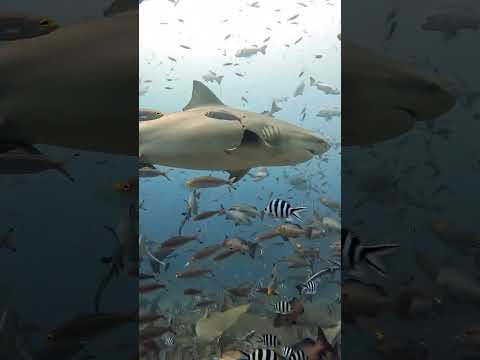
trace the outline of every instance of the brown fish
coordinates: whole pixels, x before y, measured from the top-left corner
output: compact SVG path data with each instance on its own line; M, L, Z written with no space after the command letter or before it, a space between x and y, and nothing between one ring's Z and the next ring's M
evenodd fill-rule
M239 297L246 297L249 295L251 288L251 286L239 286L241 287L227 289L228 292L232 295Z
M202 290L193 288L188 288L184 290L184 294L187 295L198 295L202 294Z
M176 335L176 333L169 325L168 327L154 326L152 325L145 328L140 331L139 337L142 342L148 339L157 338L167 333L171 333Z
M213 270L209 269L192 268L182 272L180 272L176 274L176 278L181 279L193 278L208 275L206 274L211 274L213 277L214 273Z
M48 342L56 342L81 341L93 339L97 336L129 323L138 321L138 312L136 311L132 313L98 313L79 316L68 321L48 333L47 338Z
M232 185L236 178L232 178L231 180L226 180L218 178L211 176L202 176L187 181L185 184L188 188L194 189L205 188L211 188L226 185L233 187L233 185Z
M241 252L244 254L249 254L249 256L253 259L255 258L256 250L259 244L250 242L238 237L236 237L228 238L228 237L224 239L223 245L230 250L234 251L233 250Z
M164 248L174 248L182 246L194 240L199 240L199 239L198 235L177 235L179 236L174 236L163 242L162 241L161 247Z
M164 315L152 313L148 313L144 314L140 314L139 317L139 323L141 324L146 323L153 322L157 320L167 320L167 319Z
M218 215L222 215L226 212L225 211L222 206L222 208L221 209L212 211L206 211L199 214L194 217L193 216L193 221L198 221L210 218L211 217Z
M259 242L272 239L278 236L280 236L279 235L278 231L274 229L270 232L266 233L262 235L257 235L255 239L256 239L257 242Z
M167 288L165 284L155 283L153 284L151 284L143 286L140 287L139 290L140 293L149 293L159 289Z
M194 254L193 254L191 258L190 257L190 262L193 262L199 260L205 259L209 257L218 251L223 248L223 244L216 244L205 247Z
M239 250L234 249L232 250L228 250L221 253L212 259L215 261L220 261L225 259L239 252Z

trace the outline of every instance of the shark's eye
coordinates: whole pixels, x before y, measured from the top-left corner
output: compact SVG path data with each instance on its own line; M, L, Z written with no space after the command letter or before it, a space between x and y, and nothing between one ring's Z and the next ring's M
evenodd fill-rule
M50 332L47 336L47 339L51 341L54 340L54 335L51 333Z
M124 184L123 186L123 190L125 191L129 191L131 189L131 185L129 184Z

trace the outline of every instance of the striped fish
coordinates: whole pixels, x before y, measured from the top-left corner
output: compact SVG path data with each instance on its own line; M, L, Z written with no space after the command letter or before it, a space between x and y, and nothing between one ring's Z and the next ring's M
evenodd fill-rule
M166 337L165 336L164 343L165 341L165 345L170 346L174 346L175 344L175 336L171 335Z
M290 357L294 352L295 351L292 347L288 346L283 346L281 350L281 353L284 358L288 360Z
M365 264L370 268L383 276L386 276L386 270L384 266L380 261L380 257L390 254L400 246L397 244L386 244L367 246L361 244L361 240L357 236L353 235L351 231L347 229L342 229L341 232L342 258L342 265L351 270L355 270L360 265Z
M274 348L280 345L280 341L278 337L272 334L265 334L261 336L258 336L258 341L260 344L261 342L263 346L270 348Z
M278 218L282 218L291 221L291 215L300 221L303 221L298 213L306 209L306 207L294 207L286 201L281 199L271 199L265 208L264 212L269 215Z
M279 355L272 350L268 349L258 349L251 353L252 354L242 353L247 357L243 359L241 360L280 360L281 358Z
M273 307L275 312L280 314L285 315L291 313L292 309L292 306L290 302L288 301L283 300L279 302L274 304Z
M308 360L308 356L306 354L302 349L297 349L299 350L296 350L286 359L291 360Z
M299 290L300 294L311 295L315 295L317 292L319 288L319 281L315 280L311 280L313 281L308 281L307 283L298 285L297 288Z

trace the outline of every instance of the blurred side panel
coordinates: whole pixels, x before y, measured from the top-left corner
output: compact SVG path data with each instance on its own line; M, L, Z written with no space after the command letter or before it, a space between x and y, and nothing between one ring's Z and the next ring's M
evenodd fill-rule
M478 202L479 146L477 138L480 117L478 61L480 56L472 50L479 39L480 9L476 1L375 1L359 2L344 0L342 4L342 158L343 296L342 306L344 357L372 359L445 359L480 358L479 314L478 307L480 299L478 228L475 215Z
M138 191L137 165L138 133L138 0L109 2L90 0L76 2L56 0L37 1L21 0L7 0L0 3L0 270L2 274L0 278L0 359L16 360L25 359L43 360L90 359L136 359L138 355Z

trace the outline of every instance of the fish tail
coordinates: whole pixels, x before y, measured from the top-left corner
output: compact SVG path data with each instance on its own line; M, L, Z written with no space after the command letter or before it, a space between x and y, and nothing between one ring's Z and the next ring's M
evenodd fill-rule
M381 244L383 245L367 246L363 246L361 250L361 258L363 258L370 267L383 276L386 276L386 270L384 266L381 261L381 257L388 255L395 251L400 245L396 244Z
M256 258L255 257L256 251L259 244L257 243L252 243L254 244L250 245L249 250L249 254L252 259Z
M300 285L298 285L295 287L299 293L300 297L302 295L302 291L303 289L302 285L298 284Z
M305 210L307 208L305 207L296 207L291 210L291 215L293 216L300 221L304 222L303 221L299 215L299 213Z
M265 210L262 210L260 213L260 219L263 221L265 217L265 212L266 214Z
M265 45L261 47L257 50L260 52L264 55L266 54L266 51L267 45Z

